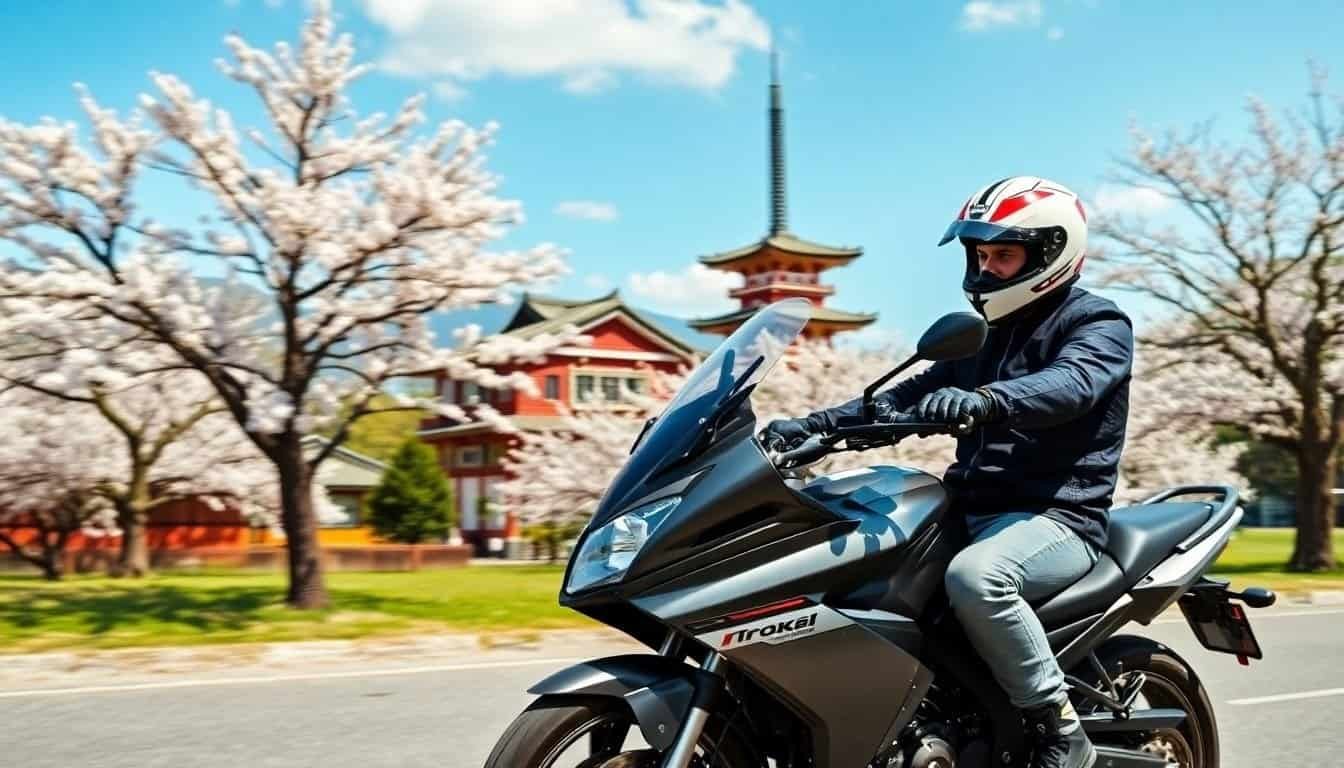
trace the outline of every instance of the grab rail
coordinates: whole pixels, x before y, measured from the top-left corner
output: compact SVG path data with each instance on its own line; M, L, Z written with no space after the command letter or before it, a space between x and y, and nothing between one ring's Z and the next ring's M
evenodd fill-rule
M1227 516L1235 509L1239 499L1239 492L1235 487L1227 485L1184 485L1166 489L1142 501L1141 505L1159 503L1177 497L1198 493L1220 495L1218 506L1208 520L1189 536L1175 547L1176 551L1182 553L1189 551L1226 522Z

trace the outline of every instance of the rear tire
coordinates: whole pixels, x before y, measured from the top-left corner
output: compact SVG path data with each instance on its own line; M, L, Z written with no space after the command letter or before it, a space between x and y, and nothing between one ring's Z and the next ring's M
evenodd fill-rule
M1176 708L1186 712L1186 720L1180 727L1169 732L1154 731L1143 746L1145 750L1179 763L1184 768L1218 768L1220 759L1217 723L1212 703L1198 676L1190 665L1171 649L1153 640L1134 636L1115 636L1097 649L1097 656L1112 679L1129 672L1141 672L1148 678L1141 691L1141 696L1150 708ZM1075 675L1094 684L1098 682L1090 665L1084 665ZM1133 748L1140 745L1127 743L1116 745Z
M522 712L505 731L487 759L484 768L551 768L562 755L572 760L570 750L581 749L578 743L597 730L627 728L636 733L638 728L628 707L622 700L611 698L583 698L568 696L543 696ZM699 752L714 755L707 765L699 755L692 765L707 768L764 768L764 762L755 757L746 740L733 728L725 734L722 720L712 717L699 744ZM599 768L610 762L623 768L657 768L658 754L650 749L620 751L618 747L615 751L591 754L579 764L581 768Z

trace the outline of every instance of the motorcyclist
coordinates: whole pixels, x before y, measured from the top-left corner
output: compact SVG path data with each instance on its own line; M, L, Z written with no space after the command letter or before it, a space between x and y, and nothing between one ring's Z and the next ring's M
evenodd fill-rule
M969 419L977 427L958 439L956 459L943 477L952 500L965 515L970 542L951 562L944 582L950 602L969 638L1027 722L1034 744L1034 768L1091 768L1097 756L1069 701L1063 674L1049 646L1044 629L1028 603L1062 591L1090 570L1106 542L1106 528L1126 426L1133 342L1131 321L1115 304L1075 286L1084 261L1087 232L1086 216L1079 198L1064 186L1034 176L1005 178L976 191L961 208L939 245L958 239L965 249L964 294L991 327L985 345L974 359L936 363L877 395L878 414L907 411L920 420L951 423ZM790 448L814 434L864 422L860 399L798 418L773 421L762 433L767 445Z

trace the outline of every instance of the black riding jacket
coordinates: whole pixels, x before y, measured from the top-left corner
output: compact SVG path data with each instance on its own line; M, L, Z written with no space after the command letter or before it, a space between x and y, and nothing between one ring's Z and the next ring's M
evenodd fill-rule
M943 387L987 390L996 401L996 420L957 440L956 462L948 468L943 479L955 504L969 514L992 514L1011 511L1036 511L1063 523L1100 549L1105 546L1108 515L1114 493L1127 422L1129 385L1134 345L1131 321L1113 302L1074 286L1042 301L1014 323L993 326L978 356L959 361L939 362L876 395L893 410L906 411L927 394ZM861 400L855 400L813 415L830 426L862 424Z

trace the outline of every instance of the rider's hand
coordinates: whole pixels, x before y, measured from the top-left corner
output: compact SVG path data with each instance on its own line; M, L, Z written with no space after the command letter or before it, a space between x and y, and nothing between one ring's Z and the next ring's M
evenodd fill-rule
M976 425L989 421L995 413L995 402L989 394L980 390L970 391L948 386L927 395L912 409L915 416L924 421L948 424L956 424L968 421Z
M761 442L768 450L790 450L803 442L811 435L822 431L808 417L792 419L780 419L771 421L761 433Z

